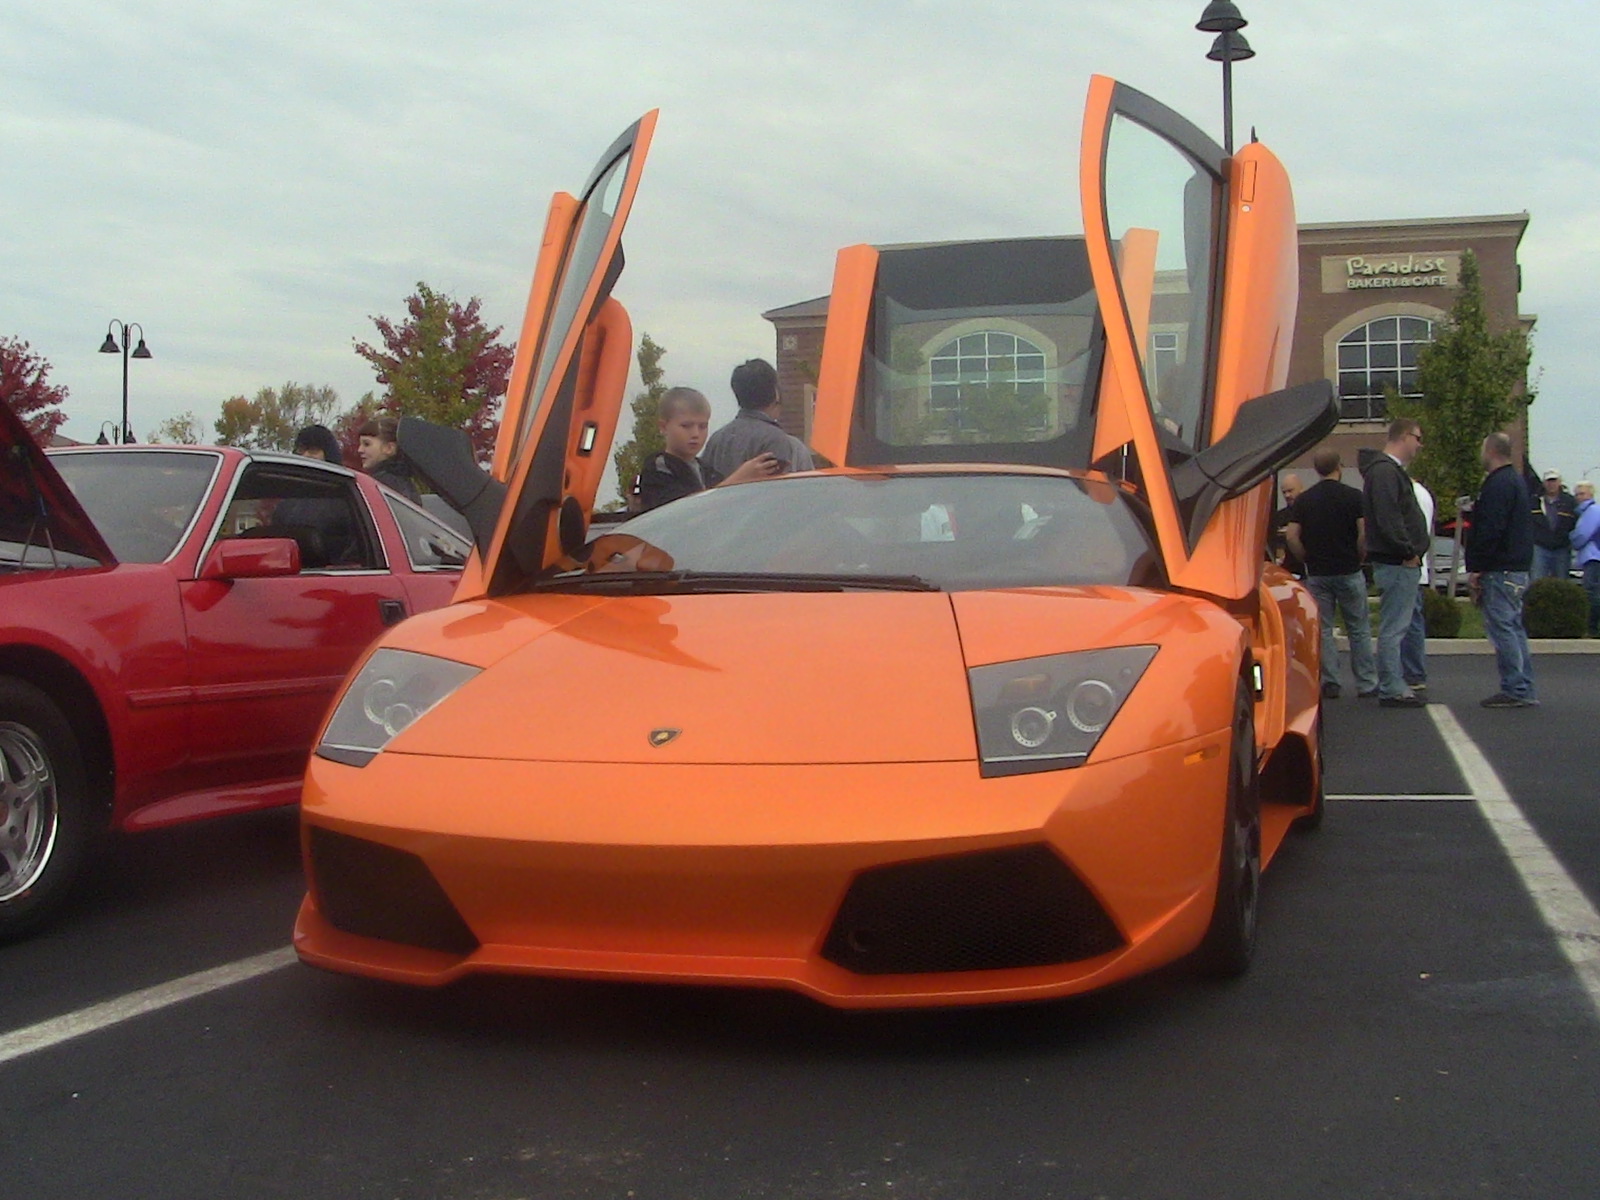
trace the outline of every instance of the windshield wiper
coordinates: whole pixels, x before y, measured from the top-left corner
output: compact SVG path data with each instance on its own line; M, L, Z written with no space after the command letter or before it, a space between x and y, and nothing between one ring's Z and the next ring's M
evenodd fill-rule
M728 572L683 570L666 572L601 572L558 576L537 581L531 585L531 590L581 591L626 594L774 592L837 592L857 590L926 592L941 590L934 584L915 575L885 575L842 573L811 574L805 573Z

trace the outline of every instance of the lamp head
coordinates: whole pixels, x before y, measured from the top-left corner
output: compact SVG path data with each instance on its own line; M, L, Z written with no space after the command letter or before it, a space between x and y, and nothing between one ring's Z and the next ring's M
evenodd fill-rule
M98 351L102 353L120 353L120 348L109 330L105 339Z
M1208 60L1216 62L1237 62L1247 60L1254 57L1255 53L1241 33L1219 33L1207 55Z
M132 352L131 358L139 359L149 359L153 357L146 345L144 338L141 336L136 347Z
M1241 29L1248 23L1231 0L1212 0L1208 4L1196 26L1197 30L1205 32L1232 32Z

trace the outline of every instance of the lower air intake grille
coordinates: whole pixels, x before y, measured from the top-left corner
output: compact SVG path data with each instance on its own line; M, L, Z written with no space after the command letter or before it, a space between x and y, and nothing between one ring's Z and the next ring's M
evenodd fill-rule
M1074 962L1109 952L1123 946L1123 939L1108 915L1073 871L1045 845L1033 845L897 864L863 871L852 883L823 947L823 957L852 972L869 975L950 972L1024 967Z
M310 857L312 884L321 913L334 927L351 934L461 955L473 952L480 944L423 861L414 854L363 839L315 827L310 830Z

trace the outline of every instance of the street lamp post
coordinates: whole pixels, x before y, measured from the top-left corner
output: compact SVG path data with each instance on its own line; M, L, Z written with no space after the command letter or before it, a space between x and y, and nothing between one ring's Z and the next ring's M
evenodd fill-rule
M131 358L148 359L153 357L146 344L142 328L137 322L130 324L113 318L108 327L107 334L98 352L114 354L120 351L123 360L122 381L122 407L120 431L120 442L125 445L133 441L129 424L128 407L128 362L130 357L131 329L138 329L137 346L131 350ZM113 333L113 329L120 331L120 347Z
M1231 156L1234 148L1233 135L1231 68L1233 62L1247 60L1255 54L1240 31L1248 23L1231 0L1211 0L1195 28L1203 32L1213 32L1218 35L1207 55L1208 60L1222 63L1223 77L1223 103L1224 149Z

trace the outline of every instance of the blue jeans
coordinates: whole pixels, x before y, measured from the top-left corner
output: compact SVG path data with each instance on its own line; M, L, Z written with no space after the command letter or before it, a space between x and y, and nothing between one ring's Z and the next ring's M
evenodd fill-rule
M1522 617L1524 596L1529 582L1528 571L1493 571L1480 573L1479 581L1486 636L1494 647L1502 694L1521 699L1534 699L1531 656Z
M1335 616L1342 616L1350 642L1350 664L1359 693L1372 692L1378 687L1372 643L1365 578L1361 571L1346 575L1308 576L1305 583L1316 601L1319 610L1322 648L1321 679L1323 684L1339 682L1339 660L1335 634Z
M1530 578L1553 577L1564 580L1569 578L1571 559L1571 547L1548 548L1535 545Z
M1425 685L1427 681L1426 654L1426 631L1424 611L1424 588L1419 586L1411 620L1402 639L1400 651L1402 677L1408 686Z
M1374 581L1380 593L1377 645L1377 667L1380 698L1400 698L1412 694L1405 683L1401 666L1401 644L1415 614L1421 567L1376 563L1373 567Z
M1582 583L1589 601L1587 629L1589 636L1600 636L1600 558L1584 563Z

